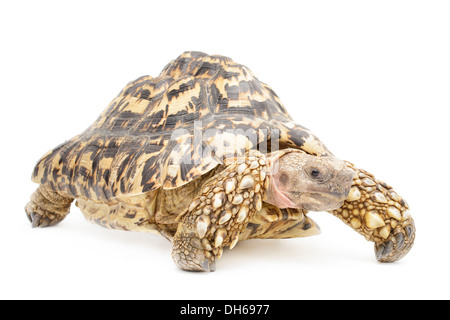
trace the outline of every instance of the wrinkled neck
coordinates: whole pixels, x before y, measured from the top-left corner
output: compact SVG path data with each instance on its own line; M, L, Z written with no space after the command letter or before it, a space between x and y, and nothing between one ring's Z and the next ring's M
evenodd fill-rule
M264 196L263 200L268 203L276 206L279 208L293 208L297 207L297 205L291 201L283 191L278 187L278 183L276 178L272 175L271 175L266 178L270 180L269 181L268 187L264 195Z

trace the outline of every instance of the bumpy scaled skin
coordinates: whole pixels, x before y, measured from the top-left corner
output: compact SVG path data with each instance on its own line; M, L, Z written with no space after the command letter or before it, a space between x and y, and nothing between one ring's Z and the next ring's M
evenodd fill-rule
M263 198L263 192L266 188L267 167L265 156L254 151L251 155L233 163L206 183L190 206L187 213L179 217L180 224L174 238L172 255L176 264L184 270L203 271L215 271L215 258L219 259L222 255L224 246L232 248L237 244L240 234L258 211L262 210Z
M415 227L414 222L410 214L408 204L387 184L377 179L371 174L364 170L358 169L352 164L347 162L347 166L354 171L353 185L344 204L340 208L329 212L339 218L368 240L375 242L375 252L377 260L381 262L393 262L399 260L409 252L413 245L415 237Z

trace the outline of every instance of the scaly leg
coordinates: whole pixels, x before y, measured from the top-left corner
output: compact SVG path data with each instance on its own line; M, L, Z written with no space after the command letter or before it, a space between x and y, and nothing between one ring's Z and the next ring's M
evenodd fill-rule
M413 245L415 237L415 227L414 222L409 212L409 206L392 188L385 183L376 179L373 175L364 170L355 168L353 164L346 162L347 166L355 172L353 179L353 185L346 200L341 208L331 211L332 214L338 217L368 240L375 243L375 254L378 261L383 262L392 262L400 259L407 254Z
M186 213L178 217L179 225L173 240L172 256L176 264L184 270L199 271L215 271L215 259L221 257L224 246L234 247L238 241L239 235L246 227L257 211L261 210L267 170L265 157L256 151L243 158L228 165L224 170L205 182L201 190L188 209Z
M28 218L32 224L32 227L44 227L57 224L65 218L69 212L73 198L65 197L45 186L40 185L36 191L32 195L29 203L26 205L25 210Z

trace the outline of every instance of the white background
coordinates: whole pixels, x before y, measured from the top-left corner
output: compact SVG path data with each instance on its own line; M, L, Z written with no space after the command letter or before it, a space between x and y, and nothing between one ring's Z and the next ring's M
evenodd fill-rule
M0 298L120 299L449 299L450 276L449 237L449 161L450 51L450 4L445 1L128 1L79 1L71 3L58 1L3 1L0 6L1 173ZM394 264L377 264L372 245L328 213L310 213L323 229L320 236L289 240L257 240L240 243L233 251L226 250L214 273L188 273L177 269L170 256L171 244L158 235L106 230L86 222L77 207L58 227L32 230L23 209L36 185L29 181L34 164L45 152L87 128L127 82L145 74L156 76L168 62L189 49L225 55L247 66L263 81L272 86L296 121L312 130L337 156L371 172L394 187L409 203L417 228L416 244L407 257Z

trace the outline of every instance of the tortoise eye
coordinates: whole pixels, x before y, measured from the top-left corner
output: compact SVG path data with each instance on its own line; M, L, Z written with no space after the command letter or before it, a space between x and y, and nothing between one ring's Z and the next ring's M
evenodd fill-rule
M324 174L318 169L314 167L310 168L309 167L306 171L308 175L311 179L319 182L325 180Z
M319 171L316 169L312 169L311 172L311 176L315 178L319 177L320 175L320 171Z

